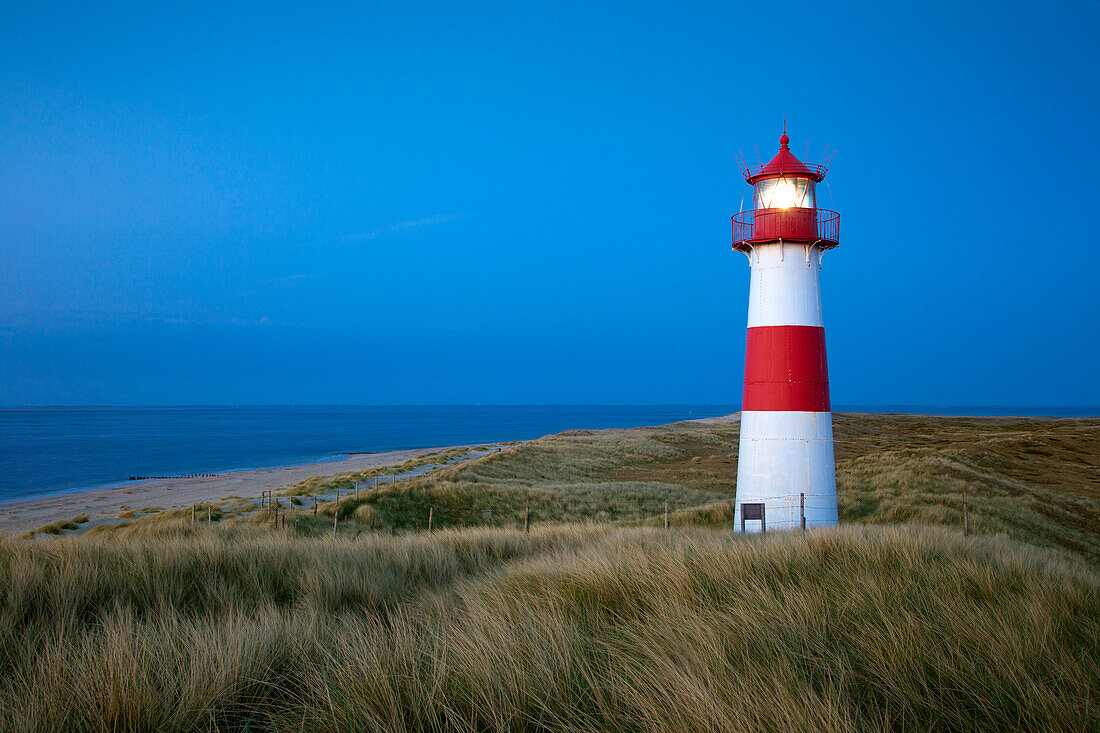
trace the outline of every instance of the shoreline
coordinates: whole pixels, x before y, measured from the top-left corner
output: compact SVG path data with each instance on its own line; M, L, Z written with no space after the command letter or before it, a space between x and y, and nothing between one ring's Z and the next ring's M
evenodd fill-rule
M24 531L34 530L52 523L87 514L91 521L82 525L79 532L67 532L66 536L77 534L92 526L117 520L120 513L156 506L162 509L182 508L196 504L225 501L227 497L258 498L262 491L279 490L310 478L356 472L374 468L397 466L410 459L443 450L474 447L474 445L429 447L346 456L330 460L267 468L233 470L205 476L149 479L92 488L81 488L34 497L11 499L0 502L0 536L15 536Z
M321 458L291 463L280 463L268 466L249 466L217 470L212 472L197 473L183 473L173 476L136 476L132 478L92 485L50 490L37 495L0 499L0 516L8 505L23 502L32 502L90 492L111 491L146 482L159 481L182 481L194 479L208 479L229 477L234 474L245 472L281 470L340 463L353 458L391 454L407 453L411 451L426 451L445 450L449 447L428 447L424 448L402 448L389 451L353 452L333 453Z
M434 452L485 445L495 447L502 444L498 441L465 445L425 447L378 452L335 453L333 457L310 462L275 467L235 469L202 476L135 480L88 488L77 488L31 497L0 500L0 536L14 537L22 532L38 529L52 523L86 515L90 520L75 531L68 531L62 536L75 536L96 525L121 521L119 514L144 508L176 509L203 503L225 501L229 496L259 500L261 492L282 489L311 478L356 472L374 468L397 466L410 459ZM740 412L727 415L678 421L708 423L740 420Z

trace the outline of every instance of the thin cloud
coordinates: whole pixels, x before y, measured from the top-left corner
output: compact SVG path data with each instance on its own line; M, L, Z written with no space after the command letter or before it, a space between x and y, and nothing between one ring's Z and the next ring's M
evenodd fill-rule
M461 214L447 214L445 215L438 215L417 220L398 222L371 231L353 234L341 235L338 239L339 243L347 244L368 241L382 236L406 231L419 229L453 221L461 217Z

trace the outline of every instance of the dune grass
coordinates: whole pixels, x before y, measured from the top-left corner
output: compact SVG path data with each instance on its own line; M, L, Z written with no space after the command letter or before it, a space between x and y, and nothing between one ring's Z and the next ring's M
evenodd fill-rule
M1100 576L1085 564L995 538L968 538L936 528L858 528L749 539L710 530L615 529L590 525L533 530L467 530L389 538L294 539L243 525L213 525L182 538L130 537L126 542L65 540L45 545L0 543L0 568L7 592L0 607L0 728L5 730L660 731L1086 730L1096 723L1100 681Z
M842 415L835 418L842 529L745 537L729 532L738 424L685 424L625 431L573 431L522 444L318 507L284 507L278 515L241 502L191 523L189 510L172 510L46 542L0 541L0 730L527 731L655 731L1098 730L1100 722L1100 420L998 420ZM971 537L960 533L963 494L971 511ZM530 534L517 530L529 502L535 522ZM483 508L493 511L495 529L479 528ZM440 532L425 533L429 506ZM661 529L667 499L672 530Z
M335 490L346 491L354 490L356 484L374 483L376 479L381 479L436 465L444 466L463 459L473 453L479 453L488 450L488 446L477 446L472 448L462 447L429 451L393 466L380 466L359 471L329 476L313 477L299 482L279 492L279 496L301 497L327 493Z
M320 515L362 524L364 529L411 531L426 528L430 509L435 527L472 527L484 524L483 511L490 510L495 526L520 526L529 507L534 522L609 522L619 524L655 524L669 501L672 523L731 527L729 505L734 495L739 424L735 423L685 423L633 430L569 431L520 444L397 482L350 494L359 474L311 479L285 492L293 498L340 489L350 493L319 505ZM903 522L961 527L964 496L969 507L971 532L1004 535L1029 543L1070 552L1100 563L1100 419L949 418L894 415L839 415L835 416L838 494L842 522L897 524ZM462 458L462 449L410 460L420 467ZM172 521L179 512L162 511L136 521ZM255 511L254 504L224 509L226 517ZM312 503L302 504L294 516L312 517ZM125 531L126 524L96 528L96 533Z
M24 540L33 538L39 535L61 535L63 531L78 529L81 524L87 523L91 519L86 515L81 515L68 520L60 520L43 526L36 529L27 531L19 534L18 539Z
M961 527L964 496L969 508L971 532L1004 535L1032 544L1071 552L1100 563L1100 419L949 418L890 415L836 415L835 422L838 493L842 522L897 524L902 522ZM559 522L594 521L628 524L657 522L668 500L674 523L731 527L739 427L738 423L685 423L633 430L571 431L529 442L389 486L339 499L340 516L402 530L426 526L429 507L433 507L436 526L476 526L482 523L482 510L491 510L495 523L518 527L529 505L534 521ZM338 504L330 501L319 508L330 518Z

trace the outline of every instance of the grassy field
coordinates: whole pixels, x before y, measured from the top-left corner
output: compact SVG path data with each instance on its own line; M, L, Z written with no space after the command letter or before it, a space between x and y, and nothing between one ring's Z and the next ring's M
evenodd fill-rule
M0 730L653 731L1098 730L1100 716L1100 420L1006 420L838 415L835 428L842 529L744 538L729 531L738 425L691 423L626 431L570 432L519 445L317 508L284 510L299 523L275 526L267 511L225 511L209 524L189 521L189 512L161 512L75 538L0 541ZM960 534L963 492L971 509L971 537ZM674 509L672 530L657 527L666 499ZM317 481L317 486L352 486L357 475ZM530 534L518 529L529 501L535 523ZM492 509L496 528L478 527L483 509ZM443 531L425 533L428 507ZM313 491L300 485L287 494L308 497Z

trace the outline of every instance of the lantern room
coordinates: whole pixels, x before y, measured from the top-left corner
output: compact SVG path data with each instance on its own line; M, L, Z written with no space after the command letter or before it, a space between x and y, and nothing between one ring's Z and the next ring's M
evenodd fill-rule
M804 164L789 150L789 139L784 128L778 153L767 163L751 169L745 166L743 171L746 181L753 186L753 208L733 216L733 248L748 253L756 245L774 242L812 243L826 249L838 246L839 214L817 207L816 185L824 179L828 168L824 164Z

